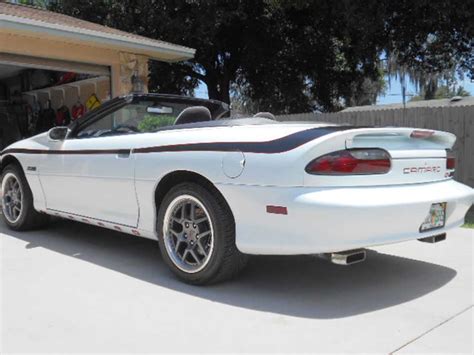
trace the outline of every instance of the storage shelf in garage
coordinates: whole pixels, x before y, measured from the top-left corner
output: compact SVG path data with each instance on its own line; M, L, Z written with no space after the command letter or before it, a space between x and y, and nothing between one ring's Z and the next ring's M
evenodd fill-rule
M73 82L50 87L32 90L24 92L21 94L28 95L33 95L39 93L47 93L52 90L61 90L72 87L76 88L80 91L80 87L84 85L91 84L95 85L96 86L99 82L104 81L109 81L111 77L105 76L100 76L98 77L90 78L77 81Z

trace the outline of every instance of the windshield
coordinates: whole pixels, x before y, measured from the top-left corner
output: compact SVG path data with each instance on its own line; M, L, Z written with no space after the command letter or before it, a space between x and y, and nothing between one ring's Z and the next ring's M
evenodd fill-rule
M124 99L119 105L115 105L110 110L106 110L92 119L86 121L80 125L76 136L80 138L109 136L123 134L140 133L153 132L161 128L171 126L175 124L176 119L183 110L189 107L196 106L204 106L209 109L213 120L221 117L227 112L225 104L216 101L177 97L161 97L149 95L142 95Z

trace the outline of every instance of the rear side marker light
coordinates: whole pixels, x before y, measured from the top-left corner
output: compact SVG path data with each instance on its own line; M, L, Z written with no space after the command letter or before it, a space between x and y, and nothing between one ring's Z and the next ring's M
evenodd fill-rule
M389 153L382 149L374 149L357 149L337 151L320 157L310 162L306 167L305 171L310 174L321 175L360 175L383 174L389 172L391 165L391 161Z
M287 207L283 206L266 205L266 211L267 213L276 214L286 215L288 214Z
M435 133L434 131L422 130L413 130L410 136L412 138L421 138L419 139L427 138L431 137Z

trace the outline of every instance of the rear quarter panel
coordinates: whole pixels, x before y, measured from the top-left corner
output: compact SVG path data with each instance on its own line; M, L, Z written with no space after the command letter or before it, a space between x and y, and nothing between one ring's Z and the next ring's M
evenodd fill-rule
M236 177L230 177L224 173L223 165L229 155L235 154L237 152L217 151L184 151L140 153L133 154L135 161L135 171L136 191L140 207L139 227L146 236L154 237L157 213L154 198L154 193L160 181L167 175L175 171L188 171L196 173L211 181L219 190L221 185L277 185L294 186L303 184L303 175L292 167L297 163L300 154L294 151L280 154L266 154L242 153L245 160L242 172ZM272 126L253 126L251 127L219 127L203 129L192 129L169 131L142 135L140 146L147 147L154 146L181 145L203 142L217 142L262 141L271 140L301 130L301 127L289 127L283 130Z

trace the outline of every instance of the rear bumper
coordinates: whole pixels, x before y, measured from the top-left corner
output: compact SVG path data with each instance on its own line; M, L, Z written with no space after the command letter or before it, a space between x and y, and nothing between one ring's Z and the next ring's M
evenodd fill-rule
M420 184L378 187L334 188L310 188L302 187L294 188L224 185L218 186L230 205L236 221L236 242L238 249L245 253L254 254L271 254L280 255L325 253L406 241L426 237L443 233L462 224L466 213L474 201L474 190L453 180L448 180L440 182ZM420 233L419 228L429 211L431 203L447 202L446 223L444 228ZM288 215L266 213L266 205L287 206Z

